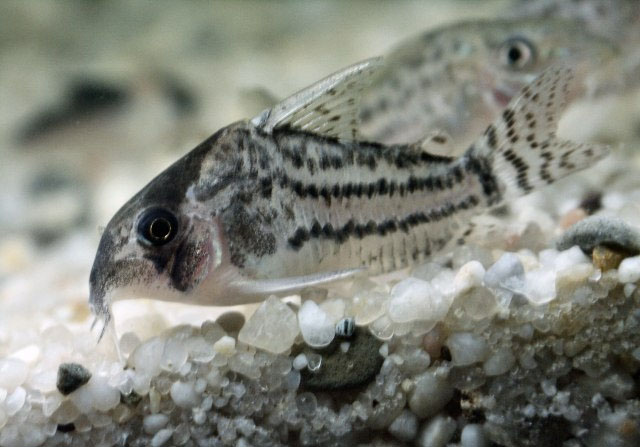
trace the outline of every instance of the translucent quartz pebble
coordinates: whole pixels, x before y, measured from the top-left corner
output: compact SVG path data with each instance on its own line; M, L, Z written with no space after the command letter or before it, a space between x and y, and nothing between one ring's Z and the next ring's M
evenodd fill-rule
M169 416L162 414L152 414L144 417L143 424L144 431L148 434L155 434L161 429L165 427L169 420Z
M483 429L482 425L476 424L467 424L462 430L460 440L461 447L486 447L487 443L486 436Z
M494 294L484 287L474 287L463 297L462 306L468 317L474 320L480 320L492 316L497 310L497 303Z
M485 270L482 264L477 261L470 261L462 266L454 278L454 285L456 296L466 292L472 288L481 285L485 274Z
M176 381L171 387L170 394L172 399L177 406L184 408L192 408L197 406L200 401L200 397L196 391L193 382L188 382Z
M156 434L152 439L150 443L151 447L160 447L166 444L173 434L173 429L169 428L159 430Z
M387 315L383 315L372 323L369 327L369 329L372 335L381 340L388 340L393 336L394 332L394 328L393 323Z
M207 363L213 359L215 352L212 344L207 342L204 337L198 336L194 336L196 337L191 337L185 341L185 348L187 349L189 357L194 361L200 363Z
M307 358L305 354L299 354L294 358L293 363L293 368L297 370L301 370L305 368L307 366L308 362Z
M422 280L410 277L400 282L393 287L391 291L391 298L389 305L388 314L392 321L399 323L421 320L439 321L444 318L449 309L451 302L450 298L444 296L429 283Z
M484 282L486 286L494 289L501 288L514 292L520 291L524 287L525 275L524 268L518 256L512 253L505 253L487 270L484 276Z
M356 325L361 326L367 325L375 320L384 314L389 298L388 294L373 290L357 292L354 296L351 305L351 314L354 315Z
M298 319L301 333L305 342L312 347L323 347L329 345L335 336L335 323L324 310L322 310L314 301L305 301L300 309L298 313Z
M428 422L422 430L419 436L417 445L421 447L442 447L446 446L456 430L456 423L451 417L437 416Z
M158 375L161 369L161 362L164 354L165 340L159 337L153 337L137 347L133 352L128 362L131 364L138 374L142 374L151 377Z
M105 412L117 406L120 402L120 392L108 384L108 377L100 375L94 375L85 386L81 387L70 395L72 401L81 412L86 414L92 409Z
M466 332L458 332L450 335L444 344L448 347L452 357L452 364L457 365L468 365L485 360L489 353L488 347L486 341L482 338L472 333Z
M322 302L319 306L327 315L331 321L335 324L339 320L345 315L345 307L346 309L345 301L341 299L330 299Z
M526 278L525 285L521 291L522 294L528 299L531 304L541 305L549 302L556 298L556 273L553 269L547 268L541 268L526 273Z
M22 384L26 380L28 372L28 367L23 361L16 359L8 358L0 360L0 388L10 391Z
M632 283L637 282L640 278L640 256L633 257L627 258L622 261L618 269L618 277L620 282L625 283Z
M295 339L299 332L299 328L296 316L292 309L273 295L264 301L249 319L240 331L238 337L239 341L273 353L279 354L288 350L293 344Z
M4 407L7 415L12 416L22 409L25 403L26 397L26 390L22 387L18 386L20 387L16 387L14 391L7 395L4 403Z
M509 348L502 348L495 352L484 362L483 367L485 373L489 376L496 376L508 372L514 365L516 360L515 357Z
M388 429L393 436L398 439L405 442L409 442L414 439L417 433L418 425L418 421L416 415L407 410L403 410L397 418L391 424Z
M427 418L439 413L449 401L453 395L453 389L445 379L436 374L432 371L428 371L417 378L413 392L410 397L409 402L409 406L412 412L416 414L419 418Z
M316 412L317 402L316 398L314 394L310 392L305 392L296 396L296 405L300 413L304 416L312 416Z
M162 369L172 372L177 372L186 362L188 357L188 353L185 347L185 341L176 337L171 337L165 343L161 361Z
M131 354L140 343L139 337L133 332L125 332L121 337L119 342L120 350L123 355L127 355Z

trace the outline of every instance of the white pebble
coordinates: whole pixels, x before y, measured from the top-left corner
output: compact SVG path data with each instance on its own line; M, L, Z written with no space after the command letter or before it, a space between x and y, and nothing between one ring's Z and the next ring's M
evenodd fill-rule
M26 391L23 387L19 386L6 397L4 404L5 409L8 416L12 416L16 414L23 407L26 400Z
M413 392L409 400L409 407L418 417L423 418L431 417L441 411L449 401L453 395L453 389L444 378L442 378L431 371L427 371L417 378Z
M507 372L512 368L516 361L515 357L509 348L502 348L495 352L484 362L483 367L485 373L489 376L495 376L503 374Z
M27 377L28 373L28 367L22 360L9 358L0 360L0 387L10 391L23 384Z
M521 290L524 284L525 277L524 268L518 256L512 253L505 253L487 270L484 276L484 282L486 286L494 289L501 288L514 292Z
M260 348L272 353L280 354L290 349L293 344L295 339L299 332L299 328L296 316L292 309L273 295L264 301L260 306L246 322L240 331L238 337L239 341L255 347Z
M236 340L232 337L225 335L215 342L213 346L215 353L221 354L227 356L232 356L235 352L235 348Z
M531 304L536 305L541 305L552 301L556 296L556 273L554 270L546 268L540 268L526 273L526 283L521 293L528 299Z
M159 337L153 337L137 347L133 352L129 360L138 375L140 374L151 377L158 375L161 369L161 363L164 351L165 340Z
M164 445L171 437L173 433L173 429L169 428L165 429L163 429L156 433L156 435L152 438L151 443L151 447L160 447Z
M482 284L483 278L485 274L485 269L481 263L477 261L470 261L463 265L455 276L454 281L455 295L461 295L474 287Z
M631 283L626 283L623 288L624 294L626 298L629 298L633 293L636 289L637 287L635 284Z
M350 309L355 318L356 325L364 326L367 325L383 315L387 307L389 298L388 294L373 290L362 291L356 292L352 300Z
M143 424L144 431L148 434L152 435L156 433L161 429L165 427L169 420L168 416L164 414L152 414L144 417Z
M634 283L640 280L640 256L636 256L624 259L619 266L618 271L618 277L620 282L625 283Z
M177 372L186 362L188 357L188 353L186 349L184 340L177 338L170 338L165 344L161 361L162 370L163 369L170 372Z
M314 302L309 300L304 302L298 313L298 320L301 332L304 340L309 346L316 347L323 347L329 345L335 336L335 325L327 313L323 310Z
M421 447L442 447L446 446L456 430L456 423L451 417L436 416L428 422L421 432L418 439L418 445Z
M31 344L11 354L10 358L16 359L20 360L29 365L34 365L37 361L39 359L41 350L37 345Z
M120 392L115 388L109 385L107 377L100 375L94 375L85 386L81 387L71 394L71 400L82 413L89 413L90 409L94 409L102 412L106 412L115 407L120 403Z
M422 280L410 277L396 284L391 291L391 298L388 311L391 320L398 323L403 323L417 320L430 321L440 321L445 317L451 304L451 297L446 297L427 282Z
M488 347L486 341L482 338L472 333L466 332L452 333L445 342L451 354L453 364L459 366L464 365L468 365L485 360L489 353Z
M555 259L553 265L556 271L561 271L568 268L578 264L585 263L590 263L591 261L577 245L567 250L560 252Z
M417 416L408 410L403 410L397 418L392 423L389 427L388 430L394 437L404 442L408 442L414 439L417 433L418 425Z
M297 370L301 370L305 368L306 367L308 363L307 358L305 354L299 354L294 358L293 363L293 368Z
M171 386L170 393L172 399L177 406L184 408L192 408L198 405L200 400L199 396L195 391L193 382L187 382L177 381Z
M487 445L486 438L483 427L478 424L467 424L462 430L460 439L461 447L484 447Z

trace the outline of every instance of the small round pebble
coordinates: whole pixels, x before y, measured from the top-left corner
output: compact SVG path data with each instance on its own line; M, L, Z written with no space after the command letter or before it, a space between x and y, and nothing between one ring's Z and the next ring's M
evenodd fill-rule
M483 427L478 424L467 424L463 429L461 434L460 441L462 447L486 447L487 443L486 438Z
M421 447L442 447L446 446L456 430L456 423L451 417L436 416L425 425L420 434L418 440L418 445Z
M392 423L389 427L388 430L395 438L401 441L408 442L412 441L416 436L418 428L418 420L415 414L410 411L405 409L400 414Z
M293 368L297 370L301 370L307 367L308 361L308 360L305 354L299 354L294 358L293 363Z
M80 364L74 363L64 363L59 366L56 385L58 389L63 395L67 395L71 393L87 383L91 377L90 371Z
M442 378L430 370L417 378L413 392L409 400L409 407L419 418L426 418L434 415L441 411L453 396L453 389L444 378Z
M462 332L452 334L448 337L445 343L449 350L452 357L452 364L460 366L469 365L475 363L480 362L486 359L489 353L488 346L485 340L479 336L469 332Z
M157 432L155 436L151 439L151 447L160 447L166 444L166 443L171 437L173 433L173 429L167 428L168 429L163 429Z
M640 256L634 256L636 257L625 258L620 264L618 270L618 277L620 282L625 283L632 283L637 282L640 278Z
M235 333L239 332L242 328L245 322L245 316L241 312L235 311L229 311L221 315L216 319L216 323L223 329L228 333Z

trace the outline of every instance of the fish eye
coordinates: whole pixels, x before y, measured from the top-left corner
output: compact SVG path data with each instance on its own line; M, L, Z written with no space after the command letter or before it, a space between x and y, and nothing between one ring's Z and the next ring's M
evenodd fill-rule
M167 210L162 208L153 208L145 211L139 220L137 231L138 233L138 238L143 244L157 246L165 245L171 241L177 233L178 227L178 221L174 214Z
M533 63L536 55L534 45L528 40L522 37L513 37L505 41L500 48L500 62L506 67L514 69L521 69L525 68Z

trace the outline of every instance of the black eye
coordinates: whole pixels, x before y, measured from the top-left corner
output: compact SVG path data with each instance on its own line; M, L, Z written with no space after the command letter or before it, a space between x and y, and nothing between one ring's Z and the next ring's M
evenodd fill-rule
M532 43L523 37L515 37L509 39L503 43L500 49L500 63L507 67L514 69L522 69L534 63L535 57L535 49Z
M174 214L167 210L162 208L152 208L144 212L139 221L137 230L139 240L143 243L149 245L160 246L168 243L174 238L177 233L178 227L178 222Z

